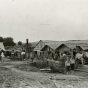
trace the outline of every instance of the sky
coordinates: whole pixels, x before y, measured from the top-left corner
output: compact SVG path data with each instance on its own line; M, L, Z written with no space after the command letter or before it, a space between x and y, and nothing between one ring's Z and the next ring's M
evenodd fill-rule
M13 38L15 42L22 41L22 42L26 42L26 39L29 39L29 42L32 42L42 40L53 40L57 41L74 40L84 40L88 39L88 0L0 0L0 36L5 37L11 37Z

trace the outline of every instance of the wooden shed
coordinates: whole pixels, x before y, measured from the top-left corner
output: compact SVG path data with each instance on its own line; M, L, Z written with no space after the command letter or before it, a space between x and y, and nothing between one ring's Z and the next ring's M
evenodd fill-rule
M45 45L41 50L41 51L46 52L50 52L55 53L55 50L51 47L47 45Z
M71 50L75 49L77 53L78 52L83 51L82 46L81 48L80 43L76 44L78 43L66 43L65 45L71 49Z
M36 45L33 50L35 53L35 54L40 55L41 51L41 50L45 45L43 41L41 39Z
M77 52L83 51L83 50L80 46L73 44L62 44L56 48L55 51L58 52L62 53L67 52L70 54L72 54L74 48L76 51Z
M55 51L58 52L62 53L65 52L69 52L70 53L72 51L71 48L70 48L64 44L62 44L56 48Z
M49 59L55 55L55 50L57 47L57 45L53 44L55 45L52 44L48 44L50 45L46 45L40 50L43 52L44 56L48 56Z

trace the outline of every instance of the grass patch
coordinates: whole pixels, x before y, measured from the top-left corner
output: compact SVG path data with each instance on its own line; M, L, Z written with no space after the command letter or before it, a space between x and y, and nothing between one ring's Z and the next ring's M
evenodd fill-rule
M46 60L36 59L34 63L31 65L34 66L38 68L44 68L48 67L48 62Z
M30 72L30 71L34 72L38 72L39 70L40 69L33 66L30 65L32 64L28 64L24 63L25 64L22 64L14 66L16 68L23 71L27 71Z
M33 64L31 60L28 61L26 61L23 63L18 65L14 65L14 68L16 68L20 70L30 72L30 71L35 72L39 72L40 70L40 68L44 68L48 67L48 65L47 61L40 60L36 60Z

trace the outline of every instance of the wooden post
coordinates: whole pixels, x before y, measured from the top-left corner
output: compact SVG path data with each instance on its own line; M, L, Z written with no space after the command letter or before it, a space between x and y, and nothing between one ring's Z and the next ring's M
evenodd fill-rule
M29 57L29 48L28 43L28 39L26 39L26 61Z

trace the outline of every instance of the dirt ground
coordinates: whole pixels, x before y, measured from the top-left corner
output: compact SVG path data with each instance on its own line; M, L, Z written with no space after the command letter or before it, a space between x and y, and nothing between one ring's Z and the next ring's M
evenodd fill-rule
M29 66L23 66L25 65L23 64L27 65L26 62L20 61L10 61L3 64L2 66L0 62L0 88L88 88L88 66L84 66L82 70L81 68L81 71L78 70L77 72L76 70L74 74L70 74L66 75L68 74L57 73L43 72L39 71L39 69L32 67L28 65ZM32 70L35 69L35 71ZM24 70L23 68L24 67Z

